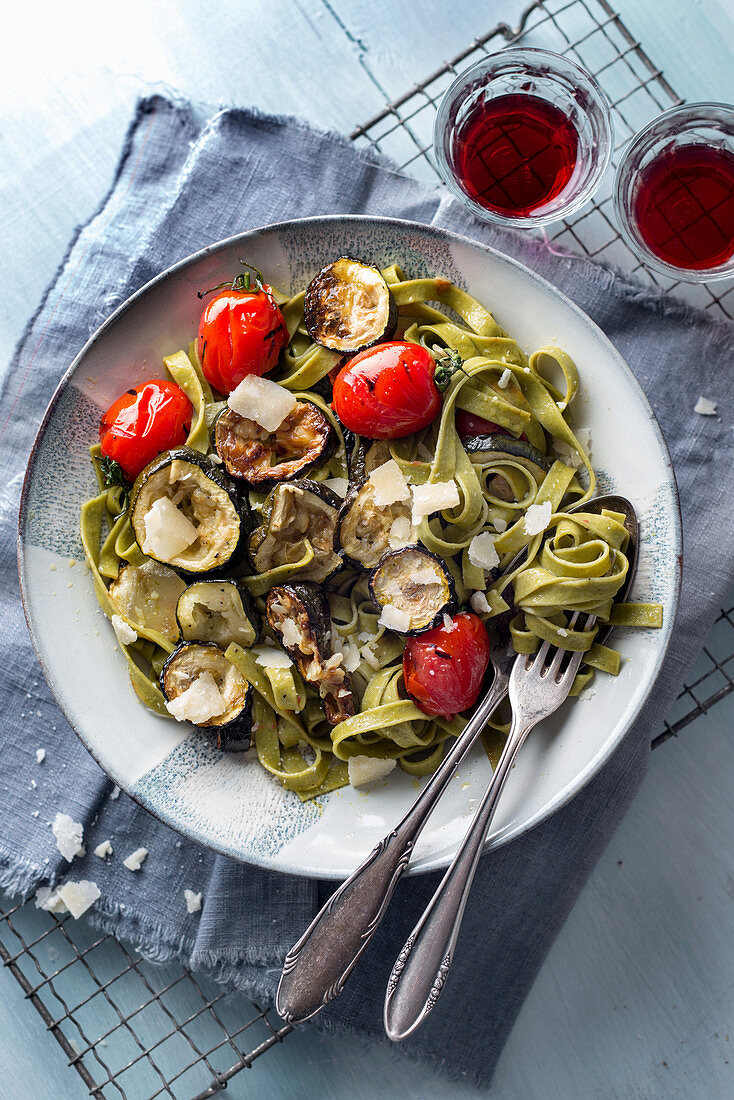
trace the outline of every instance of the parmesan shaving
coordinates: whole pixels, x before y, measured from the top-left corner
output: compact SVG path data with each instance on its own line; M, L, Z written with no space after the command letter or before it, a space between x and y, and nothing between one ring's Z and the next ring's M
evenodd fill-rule
M269 432L277 430L292 410L296 407L297 401L293 394L277 383L255 375L247 375L230 394L227 403L230 408L239 415L254 421Z
M347 492L349 483L346 478L339 477L325 478L322 483L322 484L329 488L340 497L344 498Z
M202 902L202 892L197 893L187 888L188 889L184 889L184 895L187 911L189 914L193 914L201 910Z
M205 671L197 677L182 693L172 700L166 702L166 708L177 721L189 721L195 724L199 724L225 712L228 705L210 671Z
M382 778L389 774L396 767L396 759L373 758L362 755L357 755L349 757L348 766L349 781L352 787L358 787Z
M136 641L138 637L137 632L118 614L113 614L111 620L112 627L119 643L124 646L129 645Z
M280 625L280 629L282 636L284 645L288 648L297 648L303 640L301 631L297 624L291 619L285 618Z
M531 536L541 533L546 530L550 522L552 513L552 509L550 501L546 501L540 504L533 504L526 511L524 519L525 532Z
M381 615L378 620L378 624L399 632L405 632L410 629L410 613L399 608L391 604L387 604L382 607Z
M377 507L385 507L397 502L410 499L410 489L406 480L396 461L392 458L374 469L368 477L373 487L373 494L374 502Z
M84 848L82 843L83 833L82 823L74 822L70 816L64 813L57 813L52 826L52 830L56 839L58 850L69 863L78 855L84 854Z
M359 666L361 659L360 651L354 643L348 642L343 649L343 667L349 672L354 672Z
M471 564L481 569L488 570L496 568L499 564L500 559L495 548L495 537L489 532L483 532L473 537L468 548L468 556Z
M453 481L429 483L421 486L412 486L412 523L417 526L424 517L437 511L451 508L457 506L460 502L457 484Z
M123 865L132 872L138 872L149 853L146 848L140 847L123 860Z
M486 595L483 591L475 591L470 598L469 603L474 611L479 614L487 614L491 613L491 608L487 600Z
M268 646L261 646L253 647L251 651L255 656L256 663L263 667L273 669L290 667L292 664L292 660L284 651Z
M176 506L169 498L164 496L156 499L144 517L145 533L143 552L157 558L169 560L177 556L195 542L198 536L197 528Z
M96 883L86 880L81 880L77 882L70 881L59 886L53 891L48 887L42 887L36 892L35 903L36 907L52 913L61 914L69 912L74 919L79 919L102 894Z

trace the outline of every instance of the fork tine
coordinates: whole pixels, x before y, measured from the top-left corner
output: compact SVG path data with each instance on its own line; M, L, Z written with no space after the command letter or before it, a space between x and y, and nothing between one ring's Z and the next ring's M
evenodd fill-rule
M538 670L542 669L545 663L546 658L552 643L545 641L536 652L536 653L529 658L529 664L526 663L526 667Z
M562 661L565 656L569 651L560 647L555 649L555 652L552 660L548 668L548 675L554 679L556 678Z
M578 651L573 654L569 664L563 674L560 682L563 683L569 678L574 678L586 653L582 651Z

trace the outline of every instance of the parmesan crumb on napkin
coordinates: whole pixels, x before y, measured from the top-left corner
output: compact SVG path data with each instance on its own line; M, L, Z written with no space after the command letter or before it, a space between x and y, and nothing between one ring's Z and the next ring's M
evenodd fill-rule
M69 863L78 855L84 855L84 848L82 843L83 833L82 823L74 822L70 816L64 813L57 813L52 826L52 830L56 839L58 850Z
M129 870L133 872L139 871L142 865L149 853L146 848L140 847L123 860L123 865Z
M101 892L97 884L88 880L66 882L53 890L48 886L39 888L35 896L35 906L48 912L59 914L70 913L75 920L80 918L94 903L101 896Z
M201 911L202 901L202 892L197 893L187 888L188 889L184 889L184 895L187 911L190 915L191 914Z
M709 399L700 395L694 407L694 413L704 416L712 416L716 415L717 409L717 404Z

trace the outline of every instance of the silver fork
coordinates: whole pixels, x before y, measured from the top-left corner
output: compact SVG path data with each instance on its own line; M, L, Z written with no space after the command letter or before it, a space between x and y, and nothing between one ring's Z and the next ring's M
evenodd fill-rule
M494 774L465 839L424 913L400 952L388 981L384 1014L385 1031L393 1041L402 1040L417 1029L435 1005L446 982L470 889L498 800L518 751L532 728L559 708L567 697L584 654L580 652L571 653L568 664L561 668L570 651L555 648L545 641L535 655L515 661L509 679L509 693L513 714L511 730ZM595 620L590 616L584 629L591 629ZM577 612L568 625L573 628L578 618Z
M330 898L286 957L276 996L276 1011L286 1022L300 1022L312 1016L341 993L345 983L357 962L371 941L384 915L399 880L409 863L419 835L456 769L469 752L495 710L507 694L510 671L517 656L512 647L508 623L517 611L508 594L511 606L508 611L487 623L491 641L490 653L494 674L492 685L439 767L398 825L377 845L363 862Z

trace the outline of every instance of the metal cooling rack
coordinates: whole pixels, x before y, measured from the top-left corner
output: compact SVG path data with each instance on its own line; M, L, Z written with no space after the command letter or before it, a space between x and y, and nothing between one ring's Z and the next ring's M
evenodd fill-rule
M226 995L218 985L178 964L154 965L110 936L95 932L88 924L48 914L32 904L0 902L0 958L12 973L94 1098L130 1100L203 1100L216 1095L230 1080L294 1030L243 997ZM435 183L439 176L430 149L433 120L438 101L457 73L499 47L520 41L570 55L596 76L612 103L616 138L615 156L634 133L658 113L682 101L605 0L537 0L523 11L515 28L500 23L349 135L358 147L367 146L392 158L405 171ZM734 317L734 282L692 286L673 282L643 266L625 244L613 220L609 185L580 214L551 228L548 239L552 246L605 260L724 318ZM664 743L734 689L734 608L721 611L697 665L652 747Z

